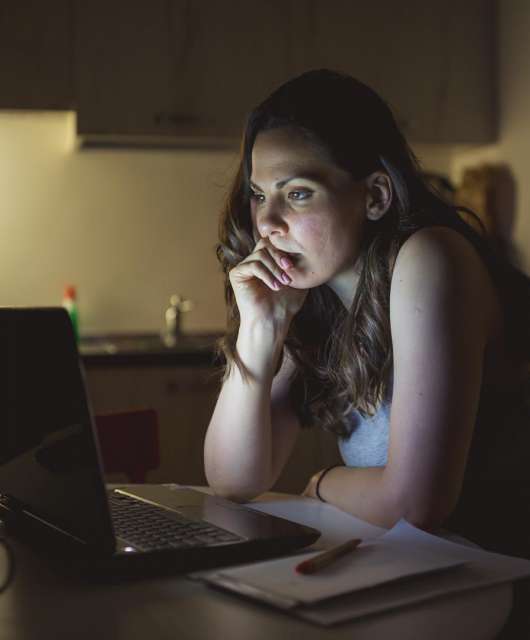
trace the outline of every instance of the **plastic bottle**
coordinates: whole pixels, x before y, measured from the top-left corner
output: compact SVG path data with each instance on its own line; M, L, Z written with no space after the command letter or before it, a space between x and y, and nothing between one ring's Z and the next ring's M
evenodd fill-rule
M68 312L72 325L76 341L79 342L79 316L77 302L76 288L72 285L67 285L64 290L63 299L63 306Z

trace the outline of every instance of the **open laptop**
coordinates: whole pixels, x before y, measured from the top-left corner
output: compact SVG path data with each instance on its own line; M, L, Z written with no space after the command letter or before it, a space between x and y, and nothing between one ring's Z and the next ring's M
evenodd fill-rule
M311 528L254 511L236 503L185 488L159 485L131 485L109 488L105 485L97 437L86 391L83 371L69 317L63 308L0 308L0 517L11 531L36 544L59 551L84 568L117 575L129 572L183 572L251 561L282 554L310 544L319 537L319 532Z

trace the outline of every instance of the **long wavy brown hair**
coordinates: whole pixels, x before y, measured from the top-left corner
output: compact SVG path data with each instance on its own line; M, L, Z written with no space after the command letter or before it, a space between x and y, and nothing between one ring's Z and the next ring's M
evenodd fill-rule
M449 203L424 179L420 164L400 131L390 108L373 90L352 77L323 69L307 72L281 86L249 114L242 142L240 164L221 216L217 254L225 275L225 292L228 320L227 333L218 346L225 359L225 372L232 366L241 366L235 348L240 318L228 276L229 271L252 252L255 244L250 211L251 154L255 139L260 132L280 127L293 127L329 159L359 180L378 170L386 172L393 185L393 200L387 213L378 221L366 221L362 237L360 278L351 309L346 309L333 291L325 285L310 289L302 308L291 323L284 347L297 365L289 392L292 405L303 426L318 425L346 437L351 429L348 416L355 407L363 416L372 415L389 392L393 365L389 310L390 286L394 262L404 241L418 229L435 225L453 228L469 239L484 260L503 300L508 328L507 333L514 359L527 359L530 352L530 281L506 260L485 237L462 219L459 208ZM469 209L462 209L469 216L475 216Z

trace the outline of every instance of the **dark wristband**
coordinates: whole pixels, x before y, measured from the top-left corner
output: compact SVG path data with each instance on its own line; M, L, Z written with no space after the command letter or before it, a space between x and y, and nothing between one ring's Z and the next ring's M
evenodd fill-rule
M327 468L321 473L319 477L316 485L315 490L316 495L320 501L325 502L327 501L323 499L323 498L320 493L320 485L325 475L333 469L344 465L336 464Z

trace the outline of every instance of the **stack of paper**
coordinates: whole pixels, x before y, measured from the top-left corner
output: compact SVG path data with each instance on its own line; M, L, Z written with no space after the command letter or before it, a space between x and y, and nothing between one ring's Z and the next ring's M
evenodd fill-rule
M478 548L455 543L424 532L402 520L384 534L377 526L373 531L374 537L364 536L364 542L354 551L330 566L312 575L299 575L293 567L316 553L310 553L194 575L209 584L289 610L294 614L322 625L329 625L459 592L512 581L530 575L530 561L488 552ZM344 541L344 537L362 537L360 528L372 526L352 518L347 526L343 522L341 541L338 527L335 531L335 544ZM313 518L305 518L303 523L316 526L314 520L320 516L313 514ZM266 510L280 516L277 506L269 505Z

